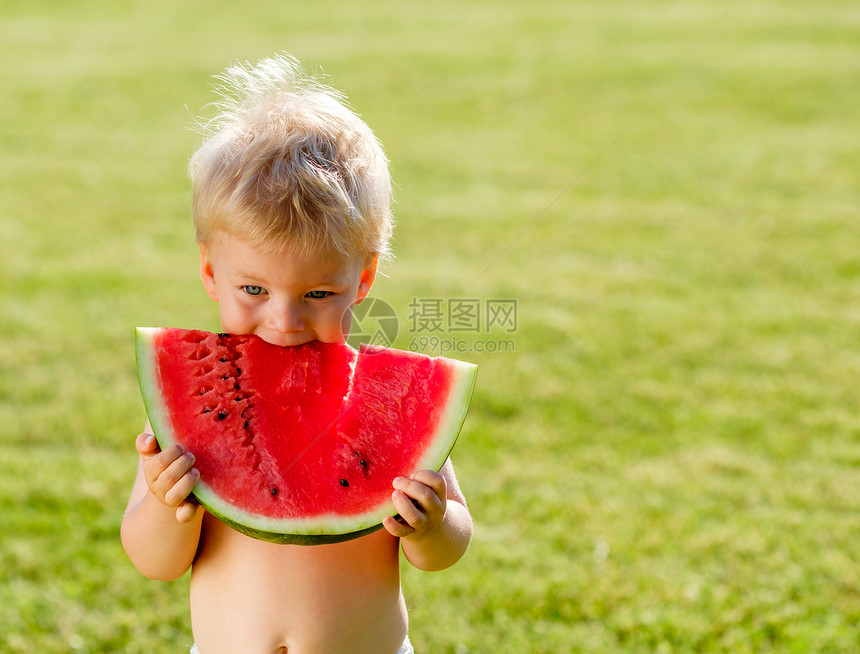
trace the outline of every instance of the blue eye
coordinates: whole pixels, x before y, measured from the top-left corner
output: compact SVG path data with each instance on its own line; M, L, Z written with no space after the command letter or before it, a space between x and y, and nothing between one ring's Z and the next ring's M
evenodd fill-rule
M259 286L251 285L246 285L241 287L244 292L252 296L256 296L260 295L265 292L263 288Z
M315 290L317 291L311 291L307 293L307 297L314 299L323 299L327 297L333 293L329 291Z

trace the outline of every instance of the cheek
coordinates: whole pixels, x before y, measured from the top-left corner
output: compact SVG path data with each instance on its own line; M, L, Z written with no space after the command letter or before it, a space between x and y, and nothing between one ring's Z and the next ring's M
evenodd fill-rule
M317 314L315 328L321 335L325 335L328 339L345 337L349 332L351 323L353 303L347 301L339 301L328 306L324 310Z
M350 332L351 328L352 320L352 312L350 306L347 310L342 311L340 321L340 330L341 334L348 336Z
M254 319L253 312L251 311L241 303L232 298L227 299L223 299L220 303L220 315L221 325L223 330L231 333L247 333L253 330L254 324Z

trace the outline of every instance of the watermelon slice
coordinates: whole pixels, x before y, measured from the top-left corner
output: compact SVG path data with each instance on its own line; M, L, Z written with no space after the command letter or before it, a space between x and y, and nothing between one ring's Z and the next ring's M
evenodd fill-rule
M391 500L393 479L423 469L440 469L454 445L467 412L476 377L475 365L449 359L386 348L362 346L358 352L344 344L309 343L294 347L274 346L253 335L234 335L166 328L137 328L136 345L140 388L153 431L162 449L178 442L195 454L200 477L193 494L208 511L236 529L252 537L277 543L316 544L345 541L377 530L385 516L397 513Z

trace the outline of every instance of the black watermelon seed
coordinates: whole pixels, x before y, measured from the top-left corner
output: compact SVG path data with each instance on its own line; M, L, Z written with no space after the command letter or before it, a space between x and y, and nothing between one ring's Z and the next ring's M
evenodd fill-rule
M203 409L203 413L207 413L211 412L212 409L208 407L206 407Z
M218 360L221 362L227 362L229 359L226 357L222 357Z
M346 487L350 486L348 480L344 479L341 479L340 482L341 486Z
M235 385L234 383L234 390L240 390L241 388L240 384L236 383Z
M360 466L364 468L368 467L367 466L367 462L365 460L361 459L359 462Z
M219 333L218 335L223 338L230 338L231 336L231 334L227 333Z
M227 411L223 410L220 410L218 414L218 420L224 420L227 416L228 415Z
M272 496L273 496L277 495L278 491L277 487L273 487L272 486L271 491Z

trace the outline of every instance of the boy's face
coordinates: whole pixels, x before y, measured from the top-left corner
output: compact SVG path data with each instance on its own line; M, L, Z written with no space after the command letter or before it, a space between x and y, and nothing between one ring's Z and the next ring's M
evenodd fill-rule
M219 303L221 327L226 332L237 334L256 334L273 345L292 346L316 340L324 342L345 342L348 335L352 307L366 297L375 277L377 257L348 259L321 253L305 255L263 253L245 241L218 231L213 234L209 242L201 245L201 276L209 297Z

